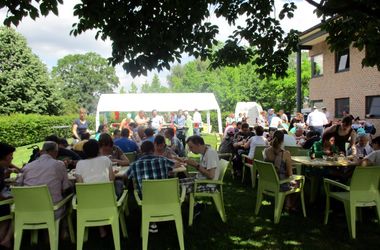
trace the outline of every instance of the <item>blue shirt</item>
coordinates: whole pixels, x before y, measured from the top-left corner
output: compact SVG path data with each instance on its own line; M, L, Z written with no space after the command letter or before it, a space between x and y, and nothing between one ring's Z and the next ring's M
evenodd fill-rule
M114 144L120 148L124 153L138 151L138 145L133 141L125 137L121 137L123 138L119 138L114 141Z
M181 129L185 126L186 120L185 116L183 115L179 116L177 116L175 123L177 124L179 129Z

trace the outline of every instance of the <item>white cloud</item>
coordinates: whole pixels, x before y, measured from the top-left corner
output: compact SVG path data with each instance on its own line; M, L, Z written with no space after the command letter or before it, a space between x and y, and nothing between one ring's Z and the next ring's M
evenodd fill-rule
M74 1L65 1L65 4L59 6L59 17L52 14L46 17L40 17L34 21L28 17L24 18L16 29L27 39L29 45L32 49L50 69L57 64L57 60L69 54L90 52L95 52L106 58L111 57L111 41L95 40L95 31L88 31L76 37L69 35L73 23L77 22L77 18L73 16L73 7L79 0ZM318 20L312 12L314 8L305 1L296 0L297 8L294 19L284 19L281 23L285 31L289 31L291 28L303 31L317 24ZM147 81L150 82L154 74L158 74L160 79L161 84L166 85L169 71L165 70L160 72L154 71L150 72L145 76L133 78L122 69L121 65L116 67L116 72L123 87L130 90L130 85L133 81L136 85L140 86ZM231 35L234 28L229 26L225 20L212 15L208 20L220 27L220 32L217 36L217 40L225 41L229 35ZM290 2L285 0L276 0L276 9L278 14L284 2ZM182 64L194 59L184 54L182 54ZM7 12L3 9L0 12L0 21L3 22ZM240 18L236 24L239 25L244 25L244 18Z

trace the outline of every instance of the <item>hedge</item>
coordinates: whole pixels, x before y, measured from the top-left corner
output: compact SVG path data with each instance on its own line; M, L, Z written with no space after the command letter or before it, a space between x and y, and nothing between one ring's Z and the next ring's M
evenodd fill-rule
M13 114L11 115L6 115L0 116L0 141L10 144L16 147L35 143L43 141L46 136L53 134L67 138L71 137L71 127L73 122L79 115L54 116L31 114ZM90 129L94 130L95 119L92 115L86 118L90 124ZM54 126L69 126L68 128L60 129L54 128Z

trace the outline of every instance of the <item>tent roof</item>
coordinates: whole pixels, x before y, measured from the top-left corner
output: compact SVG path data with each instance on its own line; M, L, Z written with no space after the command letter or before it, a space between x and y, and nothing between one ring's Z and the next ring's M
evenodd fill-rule
M97 112L118 111L130 112L143 110L144 111L151 111L155 109L159 111L176 111L180 109L191 111L195 109L201 110L219 110L219 106L213 93L145 93L141 94L102 94L100 97L97 108Z

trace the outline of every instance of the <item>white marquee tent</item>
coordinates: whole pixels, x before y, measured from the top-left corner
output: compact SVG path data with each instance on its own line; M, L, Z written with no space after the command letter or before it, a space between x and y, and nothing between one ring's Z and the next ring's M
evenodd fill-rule
M213 93L144 93L142 94L102 94L99 100L96 113L96 129L99 125L99 116L100 112L112 112L116 111L125 112L136 112L141 110L147 112L151 112L154 108L159 112L163 112L178 111L179 109L186 110L191 112L197 109L200 111L207 111L207 120L208 128L210 128L210 110L216 110L218 118L218 132L222 134L222 127L221 112L217 101Z

